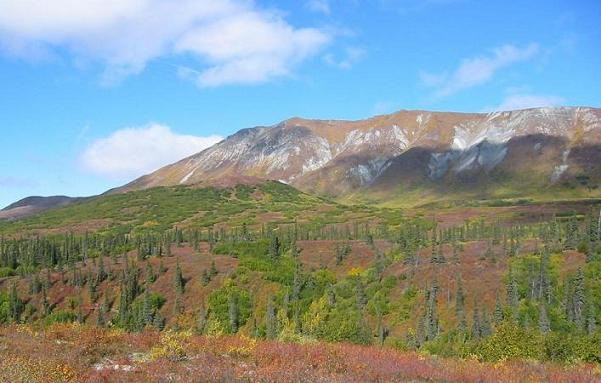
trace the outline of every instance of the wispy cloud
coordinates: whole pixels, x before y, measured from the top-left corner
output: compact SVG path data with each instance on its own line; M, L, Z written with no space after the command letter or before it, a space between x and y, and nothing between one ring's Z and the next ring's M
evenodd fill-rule
M168 164L198 152L220 141L222 137L215 135L204 137L176 134L169 127L158 124L149 124L145 126L125 128L117 131L106 137L95 140L85 149L81 156L81 160L84 170L112 179L121 180L141 176Z
M0 187L6 188L17 189L29 188L34 187L38 185L36 181L29 179L19 177L9 176L0 176Z
M329 53L324 56L324 60L328 65L336 67L342 69L349 69L358 62L366 56L366 52L364 49L357 47L349 47L343 50L345 51L338 57L331 53Z
M305 4L307 8L311 11L321 13L328 15L331 13L330 3L329 0L308 0Z
M37 0L0 0L0 47L6 52L20 56L34 55L42 57L44 52L69 52L76 62L86 61L101 62L105 67L103 77L106 82L116 82L126 76L142 72L151 60L171 55L185 55L197 60L199 74L196 79L199 86L207 87L234 84L252 84L266 81L291 73L296 65L319 52L332 38L326 30L308 27L294 27L287 22L280 11L260 8L251 0L124 0L116 1L94 0L83 1L69 0L57 0L41 2Z
M561 105L565 103L565 99L558 96L534 94L510 94L498 105L494 107L486 108L486 112L493 111L505 111L516 110L539 107L548 107Z
M457 68L449 72L435 74L421 71L420 76L423 85L434 88L436 97L445 97L463 90L483 84L491 80L498 71L513 64L531 59L539 52L539 46L535 43L522 47L517 47L513 45L505 45L492 49L490 54L464 59Z

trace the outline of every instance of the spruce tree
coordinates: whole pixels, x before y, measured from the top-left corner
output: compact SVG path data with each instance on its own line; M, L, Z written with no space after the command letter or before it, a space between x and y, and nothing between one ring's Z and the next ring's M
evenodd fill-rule
M198 334L202 334L204 332L206 325L208 317L208 313L206 309L205 308L204 304L201 304L200 308L199 308L196 326L196 331Z
M16 287L16 283L12 282L9 288L9 316L11 321L16 323L20 321L20 317L23 309L23 302L19 299Z
M228 313L229 317L230 331L234 334L238 332L239 320L239 315L236 296L232 293L229 297L228 307L229 305Z
M581 268L579 268L575 277L573 283L574 288L572 298L573 322L580 328L584 328L584 315L585 299L584 280L584 276Z
M146 325L150 325L152 323L153 319L152 305L151 300L149 283L147 282L145 285L144 298L143 296L142 321L142 328Z
M545 303L540 303L539 306L539 319L538 323L539 331L544 334L550 332L550 322L547 313L547 311Z
M176 268L174 276L174 281L176 292L181 295L183 293L184 289L184 279L182 275L182 272L179 261L179 257L176 262Z
M473 339L480 339L482 335L482 326L481 324L479 310L477 305L474 305L472 323L472 328L471 335Z
M164 319L162 317L158 311L157 312L154 317L153 323L153 327L158 331L162 331L164 329L165 323Z
M218 273L218 269L217 268L214 260L212 260L209 272L209 274L211 278L215 277Z
M356 279L355 289L356 303L358 310L362 311L367 303L367 297L365 293L363 285L359 276Z
M504 315L502 307L500 297L499 299L499 295L497 292L496 297L494 315L494 321L495 325L496 325L500 324L503 320L504 319Z
M588 309L587 321L586 326L587 334L589 335L593 335L596 331L596 315L595 308L593 304L589 304Z
M266 336L269 339L275 339L277 335L277 326L273 298L270 296L267 303L265 318L265 322Z
M279 259L280 255L280 246L281 248L280 242L278 236L274 235L272 235L269 246L268 250L268 254L271 259L271 260L276 261Z

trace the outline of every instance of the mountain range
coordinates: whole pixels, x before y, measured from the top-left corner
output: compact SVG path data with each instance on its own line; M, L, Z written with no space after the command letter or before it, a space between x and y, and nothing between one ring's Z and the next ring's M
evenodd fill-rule
M551 189L595 189L601 179L601 109L581 107L557 107L480 114L415 111L404 111L357 121L290 119L275 125L241 130L206 150L149 174L111 192L118 192L184 184L206 184L243 181L247 178L278 180L307 192L342 198L374 198L378 201L404 197L412 192L444 195L452 191L459 194L467 193L477 197L507 197L527 195L530 190Z
M162 186L189 185L212 186L229 186L275 180L292 186L306 192L353 202L370 202L411 206L444 200L541 197L550 196L579 197L597 195L601 181L601 109L586 107L554 107L487 113L460 113L417 111L403 111L356 121L292 118L272 126L262 126L241 130L209 148L107 192L113 194ZM0 211L0 218L16 218L77 201L65 197L33 198L29 197Z

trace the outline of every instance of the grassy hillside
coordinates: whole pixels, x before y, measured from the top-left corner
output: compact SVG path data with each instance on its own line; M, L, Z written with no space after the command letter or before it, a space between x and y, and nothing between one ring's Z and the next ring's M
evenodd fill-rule
M326 347L336 354L327 362L347 366L336 374L319 364L310 368L316 380L415 380L478 381L492 377L520 381L561 378L565 373L579 381L597 381L601 356L601 227L598 207L591 201L531 204L527 201L515 206L479 206L404 211L342 204L311 196L277 182L221 189L184 187L162 188L100 197L19 221L2 223L0 227L0 324L21 324L22 331L7 339L29 351L48 340L30 334L43 330L58 331L58 337L111 337L116 344L134 344L100 352L93 350L65 367L75 380L93 381L101 374L111 381L162 376L165 368L177 371L196 367L192 361L202 357L215 366L213 380L243 380L243 373L264 375L266 381L284 381L283 369L266 373L254 349L304 353ZM374 363L383 363L382 355L400 362L403 367L363 373L349 359L357 349L347 343L370 345ZM61 366L60 356L23 358L22 352L0 350L22 377L29 365ZM236 369L205 347L223 347L233 347L237 362L255 367ZM67 339L63 352L77 352L81 344ZM114 369L115 364L128 364L136 374ZM452 358L439 362L414 353ZM537 360L540 364L532 371L522 361ZM472 368L479 372L474 375L460 372ZM563 367L579 363L580 369Z
M378 217L391 221L401 219L399 214L358 205L350 207L303 193L287 185L272 181L256 185L241 185L230 188L200 188L188 186L170 187L163 187L121 194L103 195L78 203L16 221L0 221L0 234L61 233L68 231L79 232L131 233L152 231L159 232L176 226L202 228L225 226L230 227L243 225L259 226L267 222L278 224L298 222L319 225L369 219Z

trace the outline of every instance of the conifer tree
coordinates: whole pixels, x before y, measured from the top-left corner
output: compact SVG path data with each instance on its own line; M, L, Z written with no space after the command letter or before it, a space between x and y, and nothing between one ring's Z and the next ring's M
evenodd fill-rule
M153 284L156 280L156 276L150 262L147 262L145 268L145 278L146 282Z
M151 300L149 283L146 281L144 292L143 302L142 315L142 327L151 324L153 320L153 314L151 304Z
M277 329L276 318L273 300L273 297L270 296L268 299L265 317L265 321L266 337L269 339L275 339L277 335Z
M210 282L210 275L209 273L206 269L202 271L201 278L201 282L203 286L207 286Z
M272 235L269 246L268 253L269 257L274 261L278 260L280 256L280 249L281 247L278 236L274 235Z
M586 326L587 334L589 335L593 335L596 331L596 317L595 308L593 304L589 304L588 309L587 321Z
M218 275L218 270L217 268L214 260L212 260L210 268L209 273L211 279L217 275Z
M182 275L182 272L179 261L179 257L176 262L176 267L174 277L174 281L176 293L180 294L181 295L183 293L184 289L184 279Z
M362 311L367 303L367 299L362 282L361 281L360 277L357 277L356 280L355 291L356 299L356 303L358 310Z
M550 322L547 313L547 311L545 303L540 303L539 306L539 318L538 323L539 331L544 334L548 333L550 330Z
M12 282L9 288L9 317L12 322L19 322L21 314L23 310L23 302L19 299L16 287L16 283Z
M495 325L496 325L500 324L503 320L504 319L504 315L502 307L500 297L499 299L499 295L497 292L496 297L494 315L494 321Z
M239 315L236 296L234 294L230 294L229 298L228 307L229 305L228 313L229 317L230 331L234 334L238 332L239 320Z
M584 280L584 276L581 268L579 268L575 277L573 283L574 288L572 298L573 322L580 328L584 328L584 315L585 299Z
M205 308L204 304L201 304L200 308L199 308L196 326L196 331L198 334L202 334L204 332L206 325L208 317L208 313L206 309Z
M164 319L162 317L159 312L157 312L154 317L153 322L153 326L157 331L161 331L164 329L165 323Z
M477 305L475 305L474 308L473 312L472 325L472 333L471 331L472 338L476 339L480 339L482 335L482 326L481 324L479 310Z

